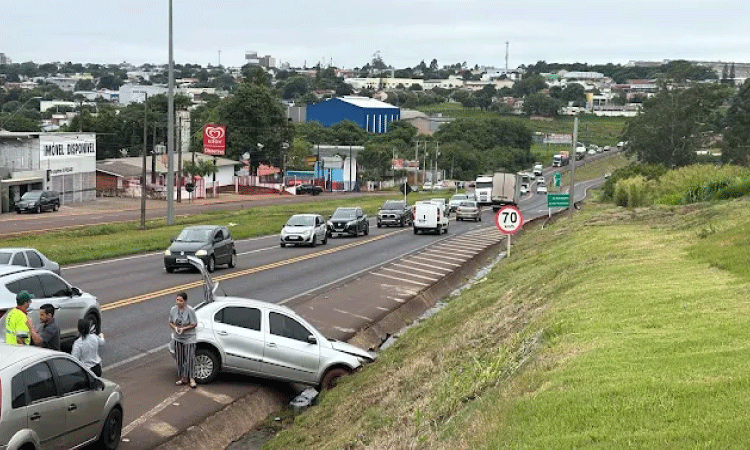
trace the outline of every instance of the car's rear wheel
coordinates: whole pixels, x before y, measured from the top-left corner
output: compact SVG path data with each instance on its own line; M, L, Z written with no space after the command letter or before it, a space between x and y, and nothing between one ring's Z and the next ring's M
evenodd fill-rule
M215 269L215 259L213 255L211 256L210 256L206 267L208 271L209 272L213 272Z
M107 450L115 450L118 446L120 442L122 429L122 412L118 407L114 407L109 413L104 424L99 440L101 447Z
M228 266L230 268L232 268L236 267L237 260L237 256L236 251L232 251L232 252Z
M350 374L350 371L344 368L337 367L339 368L333 368L328 370L324 375L320 385L320 390L326 390L331 389L335 387L341 377L345 376Z
M196 382L199 383L204 384L212 382L218 374L220 363L218 357L214 351L204 348L197 348L195 355L195 371L194 373Z

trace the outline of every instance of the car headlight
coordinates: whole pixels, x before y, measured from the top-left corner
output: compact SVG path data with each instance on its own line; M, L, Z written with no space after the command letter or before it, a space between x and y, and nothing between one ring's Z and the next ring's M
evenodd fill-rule
M206 256L208 254L206 250L205 249L201 249L201 250L196 251L195 255L200 257L202 256Z
M352 220L347 223L347 226L353 227L356 226L357 222L356 220Z
M168 248L166 251L165 249L164 255L167 256L171 256L171 252Z

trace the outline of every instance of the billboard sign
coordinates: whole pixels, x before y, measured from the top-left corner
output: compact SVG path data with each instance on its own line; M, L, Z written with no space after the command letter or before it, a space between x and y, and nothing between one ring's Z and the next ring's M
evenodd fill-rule
M206 124L203 128L203 143L204 155L224 156L225 152L226 136L226 128L224 125Z

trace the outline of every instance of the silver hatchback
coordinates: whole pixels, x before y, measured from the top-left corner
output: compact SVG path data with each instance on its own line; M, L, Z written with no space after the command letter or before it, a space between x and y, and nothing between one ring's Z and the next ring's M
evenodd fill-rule
M113 450L119 445L123 420L122 391L118 385L110 381L97 377L68 354L29 346L16 346L0 343L0 441L0 450L78 448L97 441L102 449Z
M190 261L200 269L204 277L204 294L207 300L195 307L198 321L197 334L195 380L199 383L209 383L222 371L233 372L299 383L325 389L333 387L339 378L353 372L365 363L375 360L375 355L348 343L326 338L313 326L292 310L282 305L235 297L218 297L214 295L218 285L213 282L200 261L190 256ZM171 342L170 351L174 356L174 349Z

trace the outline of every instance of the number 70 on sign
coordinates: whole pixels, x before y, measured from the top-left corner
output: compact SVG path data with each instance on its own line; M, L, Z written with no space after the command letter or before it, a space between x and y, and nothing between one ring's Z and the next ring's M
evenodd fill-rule
M496 226L503 234L510 235L516 233L523 226L523 216L519 208L511 205L505 205L498 212L495 219Z

